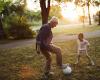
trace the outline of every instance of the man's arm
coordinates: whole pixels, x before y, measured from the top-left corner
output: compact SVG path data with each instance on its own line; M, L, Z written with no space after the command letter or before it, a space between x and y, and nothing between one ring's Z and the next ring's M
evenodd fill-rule
M48 27L44 26L46 27L43 26L40 30L40 34L39 32L40 36L42 42L43 40L43 42L47 40L49 36L50 30L49 31Z

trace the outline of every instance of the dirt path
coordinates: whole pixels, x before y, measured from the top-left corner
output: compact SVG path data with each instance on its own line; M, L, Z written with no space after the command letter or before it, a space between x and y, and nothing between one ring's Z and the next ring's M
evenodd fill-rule
M0 49L7 49L12 48L23 47L33 45L35 44L35 39L30 39L26 40L21 40L8 43L4 44L0 44ZM77 39L77 35L73 35L61 34L62 35L58 35L53 38L53 42L60 42L70 40ZM89 32L85 32L84 34L86 38L99 37L100 37L100 30L96 30L98 31Z

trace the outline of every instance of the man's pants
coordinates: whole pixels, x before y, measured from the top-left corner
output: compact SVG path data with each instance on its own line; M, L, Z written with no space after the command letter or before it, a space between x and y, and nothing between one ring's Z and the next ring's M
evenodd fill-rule
M41 49L42 54L45 56L46 60L45 70L48 72L50 71L51 67L51 56L49 52L56 54L56 61L58 66L61 67L62 65L62 58L61 49L58 47L52 44L50 45L49 46L49 50Z

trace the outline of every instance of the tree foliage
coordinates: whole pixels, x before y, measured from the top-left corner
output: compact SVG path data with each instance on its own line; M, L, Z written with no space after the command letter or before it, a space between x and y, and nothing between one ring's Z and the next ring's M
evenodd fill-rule
M100 9L99 9L95 16L96 16L98 17L94 19L96 19L97 22L98 20L98 25L100 25ZM100 1L98 0L94 0L93 2L96 7L97 5L98 9L100 5Z
M83 0L75 0L75 4L82 7L87 6L88 8L88 13L89 25L91 25L91 17L90 8L91 0L85 0L87 1Z
M20 4L17 2L18 3L14 2L16 3L4 2L5 5L2 5L2 8L0 9L2 16L3 14L2 24L3 22L2 27L2 31L6 31L5 32L7 36L7 38L12 37L14 39L28 38L32 38L33 37L33 33L29 28L30 24L29 26L25 13L25 8L26 4ZM27 0L23 0L25 1Z
M61 18L61 7L57 5L53 5L55 6L51 6L50 13L49 17L51 18L53 16L57 16L55 17Z
M6 38L6 35L3 28L3 24L2 21L3 23L2 19L4 18L3 15L8 15L9 14L9 10L7 9L10 7L6 7L11 3L10 0L4 1L5 0L0 0L0 39Z
M32 32L30 28L29 30L30 25L29 25L27 20L25 16L22 16L20 19L20 16L15 17L17 16L11 17L11 20L8 22L10 23L9 30L9 35L15 39L19 39L28 38L32 38L33 37L33 33Z

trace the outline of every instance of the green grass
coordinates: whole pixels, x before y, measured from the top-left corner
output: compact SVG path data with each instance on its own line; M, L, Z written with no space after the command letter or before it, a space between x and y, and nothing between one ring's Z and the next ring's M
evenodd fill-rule
M98 30L100 30L100 26L94 25L88 26L90 25L82 26L78 26L72 25L76 28L73 28L71 25L69 29L67 26L68 25L58 25L57 27L53 29L53 33L56 35L61 34L77 34L81 32L90 32ZM72 27L72 28L71 29L71 27Z
M32 46L20 48L8 49L1 49L0 52L0 80L41 80L41 77L43 73L44 69L45 60L44 56L40 54L41 55L36 54L35 49L35 45L32 45ZM58 69L56 65L55 56L53 53L52 58L52 69L55 73L54 76L51 77L47 80L100 80L100 37L98 38L92 38L88 39L91 44L89 53L92 58L95 62L96 65L94 66L88 66L88 62L89 63L86 57L84 57L82 58L79 66L75 66L74 64L76 59L76 41L73 40L69 41L62 42L58 43L54 43L57 45L60 47L61 47L63 58L63 62L66 63L70 63L73 70L72 74L67 76L68 75L64 75L61 70Z

